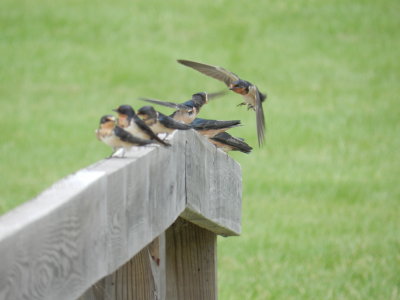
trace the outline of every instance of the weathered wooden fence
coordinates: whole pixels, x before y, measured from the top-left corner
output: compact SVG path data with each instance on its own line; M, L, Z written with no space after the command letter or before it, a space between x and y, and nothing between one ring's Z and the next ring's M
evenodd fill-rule
M130 151L124 159L115 158L103 160L58 182L31 201L0 217L0 300L26 300L101 299L217 299L216 268L216 235L229 236L239 234L241 229L241 175L240 166L226 154L218 150L203 137L192 131L174 133L171 148L145 147Z

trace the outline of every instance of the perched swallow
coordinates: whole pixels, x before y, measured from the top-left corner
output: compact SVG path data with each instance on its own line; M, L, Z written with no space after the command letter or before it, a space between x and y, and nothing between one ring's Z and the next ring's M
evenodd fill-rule
M96 131L96 137L101 141L113 148L113 153L115 153L118 149L123 148L124 154L127 149L129 149L134 146L148 145L154 143L154 141L142 139L134 136L122 128L116 125L116 120L114 116L110 115L106 115L102 117L101 116L99 128Z
M240 79L240 77L233 73L221 67L185 60L178 60L179 63L192 68L206 75L222 81L234 92L242 95L244 99L244 102L238 105L247 105L248 109L253 109L256 113L257 132L259 147L264 143L265 133L265 123L264 114L262 106L262 102L267 98L266 94L261 93L257 87L248 81Z
M220 133L219 133L213 137L209 138L209 141L225 152L234 151L240 151L247 154L251 152L253 148L246 143L245 143L243 139L234 137L229 134L226 132L222 132Z
M200 118L196 118L191 124L193 128L201 134L210 138L221 132L223 132L231 128L235 127L240 126L240 120L225 121L213 120L202 119Z
M157 134L162 133L168 133L166 134L172 133L175 129L182 130L188 130L192 128L192 126L179 122L172 118L161 113L156 111L152 106L144 106L138 110L138 116L142 118L147 125Z
M159 138L142 119L139 118L132 107L128 105L121 105L116 109L112 110L118 113L118 125L133 135L145 139L150 139L155 140L161 144L165 146L171 146Z
M154 99L140 98L138 99L145 101L155 104L161 105L172 108L177 110L169 116L178 121L187 124L191 123L195 119L201 108L205 104L212 98L219 96L223 94L223 92L214 93L212 94L208 94L204 92L200 92L192 95L192 99L187 101L180 104L171 102L167 102Z

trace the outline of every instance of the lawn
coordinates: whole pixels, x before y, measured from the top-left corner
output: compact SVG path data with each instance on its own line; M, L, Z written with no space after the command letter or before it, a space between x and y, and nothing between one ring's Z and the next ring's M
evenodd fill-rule
M348 1L200 1L125 1L41 0L37 1L1 0L0 5L0 171L0 214L35 196L55 181L108 155L111 150L95 139L94 132L100 116L127 102L137 108L144 104L135 99L141 96L170 100L187 100L195 91L219 91L224 85L174 62L180 57L223 66L258 85L268 96L265 108L267 123L266 147L257 148L254 114L236 106L242 99L232 93L203 107L201 118L240 119L245 126L232 130L232 134L243 137L255 148L251 155L231 154L241 164L243 173L243 234L237 238L219 238L219 299L400 299L400 107L399 103L400 83L400 1Z

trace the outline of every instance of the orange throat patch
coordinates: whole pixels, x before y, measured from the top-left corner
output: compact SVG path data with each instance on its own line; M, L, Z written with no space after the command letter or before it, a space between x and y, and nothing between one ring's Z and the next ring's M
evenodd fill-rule
M242 95L246 95L248 93L245 88L236 87L232 89L233 92L234 90L234 92Z
M121 126L119 127L125 128L129 126L128 117L128 116L123 114L119 114L118 117L118 126Z

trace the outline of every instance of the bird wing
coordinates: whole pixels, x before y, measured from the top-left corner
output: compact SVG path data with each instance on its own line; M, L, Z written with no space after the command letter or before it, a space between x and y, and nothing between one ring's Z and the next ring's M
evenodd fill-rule
M254 94L255 98L255 103L256 119L257 133L259 146L263 145L265 138L265 122L264 113L263 111L261 94L258 90L254 85L255 90Z
M133 144L138 145L144 145L148 144L153 143L153 141L139 138L134 136L127 131L122 128L118 126L116 126L114 130L115 133L117 137L119 137L121 140L122 141Z
M188 67L190 67L206 75L214 78L218 80L222 81L229 87L231 83L240 79L237 75L223 68L218 66L214 66L196 62L187 60L176 60L180 63Z
M252 147L243 141L243 139L234 137L229 134L230 133L223 132L219 133L213 137L211 139L221 143L224 144L231 146L235 150L240 151L244 153L249 153L252 151Z
M187 130L192 128L192 126L190 125L179 122L170 117L165 115L159 114L159 122L166 127L172 129Z
M163 101L155 99L141 98L138 99L144 101L151 103L160 105L175 109L182 110L192 111L192 108L187 106L183 103L184 104L180 104L172 102ZM189 100L186 102L190 101L192 100Z
M199 130L212 130L235 127L240 125L240 120L218 121L220 120L210 120L198 118L197 118L191 123L194 129Z
M207 93L208 100L209 100L219 97L223 96L228 93L228 90L222 90L224 91L220 91L212 93Z
M179 109L179 104L171 102L164 101L153 99L143 98L139 98L139 100L145 101L151 103L160 105L176 109Z
M165 146L169 146L171 145L167 143L162 140L154 133L150 127L146 125L146 124L143 120L136 116L135 115L134 121L138 127L150 137L150 138L155 140Z

